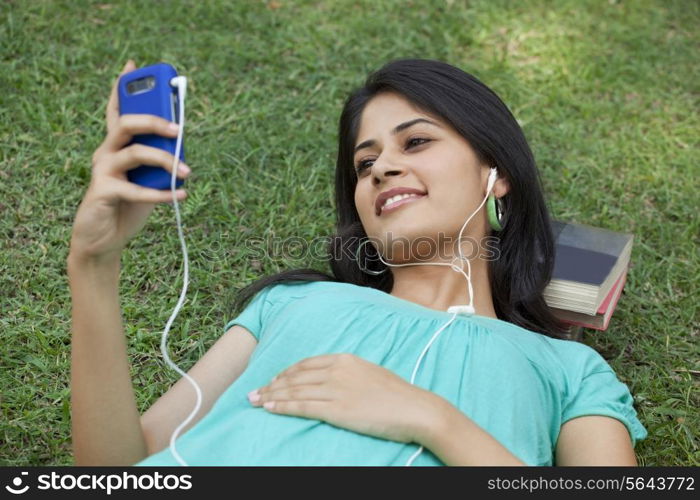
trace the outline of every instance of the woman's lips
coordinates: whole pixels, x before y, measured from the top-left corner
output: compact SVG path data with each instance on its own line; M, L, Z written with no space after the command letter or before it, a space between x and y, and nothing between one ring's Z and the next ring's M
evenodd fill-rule
M418 201L418 200L427 196L427 195L412 195L406 198L400 200L396 202L386 205L381 209L380 216L386 213L392 212L396 210L403 205L413 202Z

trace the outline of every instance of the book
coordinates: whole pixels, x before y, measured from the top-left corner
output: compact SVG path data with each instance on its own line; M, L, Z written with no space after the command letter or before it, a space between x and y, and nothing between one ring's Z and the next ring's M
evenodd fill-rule
M628 268L626 268L616 282L612 289L599 308L595 315L589 315L582 313L555 308L551 308L554 315L561 320L569 324L599 330L607 330L611 316L615 309L623 290L627 278Z
M629 264L634 236L628 233L622 233L583 224L552 221L553 234L555 238L555 262L552 279L543 292L548 307L595 316L603 303L609 295Z

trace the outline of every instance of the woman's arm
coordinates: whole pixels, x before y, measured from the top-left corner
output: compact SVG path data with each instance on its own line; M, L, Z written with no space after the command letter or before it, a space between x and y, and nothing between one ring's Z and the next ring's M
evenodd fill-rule
M441 397L432 418L426 421L416 440L448 465L528 465L521 461L490 435L455 407ZM562 426L556 446L555 466L638 466L627 427L618 420L610 417L593 415L571 419Z
M90 184L76 213L72 231L67 267L72 303L71 391L73 443L76 463L80 465L130 464L144 457L147 452L130 378L118 293L121 254L130 239L142 229L156 204L174 201L172 192L139 186L128 181L127 172L140 165L159 165L172 173L174 156L160 149L139 144L130 144L133 136L147 133L167 137L176 137L177 131L169 121L152 115L118 113L118 78L114 81L105 112L107 135L93 154ZM128 61L121 74L137 69L132 61ZM186 195L185 190L177 190L176 195L181 201ZM177 176L183 178L190 174L178 168Z
M432 417L426 420L417 437L417 442L429 450L448 466L482 466L486 465L497 466L523 466L528 465L520 460L488 433L448 401L436 395L436 404L432 406L435 410Z
M202 403L200 409L191 422L184 427L179 435L184 434L209 412L218 398L246 369L250 358L257 344L256 338L245 328L239 325L234 325L222 336L218 339L187 373L198 383L202 392ZM196 400L193 387L186 379L181 378L146 411L140 419L146 441L148 454L152 454L162 450L168 446L172 433L187 417L193 409Z
M99 263L70 255L67 263L72 302L71 402L72 410L72 438L76 465L125 465L134 463L146 456L146 443L142 432L130 375L118 296L118 286L120 267L119 258Z
M617 419L605 416L590 415L570 419L562 425L556 447L556 457L555 461L557 466L638 466L629 433L624 424Z

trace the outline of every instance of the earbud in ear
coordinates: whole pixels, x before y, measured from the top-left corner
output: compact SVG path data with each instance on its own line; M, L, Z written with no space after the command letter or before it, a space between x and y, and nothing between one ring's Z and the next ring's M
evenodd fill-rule
M491 167L487 185L487 193L490 193L498 177L498 172L496 167Z

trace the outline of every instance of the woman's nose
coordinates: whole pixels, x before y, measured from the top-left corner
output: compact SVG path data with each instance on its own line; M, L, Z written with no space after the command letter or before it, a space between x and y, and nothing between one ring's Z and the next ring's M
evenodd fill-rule
M399 161L387 154L383 154L373 162L372 169L375 182L379 182L385 177L393 175L400 175L406 172L406 167Z

